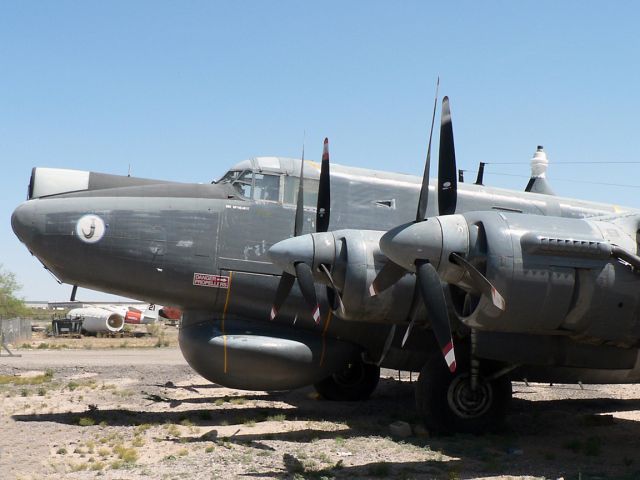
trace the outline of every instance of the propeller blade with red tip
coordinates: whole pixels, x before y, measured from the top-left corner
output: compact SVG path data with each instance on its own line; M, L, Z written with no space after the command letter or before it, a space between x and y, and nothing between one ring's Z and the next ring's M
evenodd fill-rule
M436 270L431 263L424 261L417 261L416 268L417 281L437 342L441 349L445 360L449 369L452 373L456 371L456 360L447 306L443 290L440 279Z
M270 320L274 320L278 313L282 305L288 296L292 288L296 277L286 272L283 272L282 276L279 282L276 292L274 303L271 310L270 315Z
M300 262L295 265L295 269L298 283L303 296L309 307L313 318L316 324L320 322L320 310L315 288L312 272L310 266L303 262Z
M500 310L505 311L506 309L506 303L503 297L485 276L463 257L456 253L452 253L450 257L453 262L465 269L470 276L474 287L484 295Z

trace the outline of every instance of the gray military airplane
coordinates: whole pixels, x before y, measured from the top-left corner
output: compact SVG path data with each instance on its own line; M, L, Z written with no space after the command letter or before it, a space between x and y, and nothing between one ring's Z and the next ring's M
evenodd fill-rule
M254 158L237 164L214 184L186 184L71 170L33 168L27 200L12 213L12 229L35 257L63 282L183 309L179 344L189 365L211 382L238 389L285 390L313 384L322 397L333 400L365 400L376 388L381 367L421 372L416 388L417 409L432 430L478 432L498 426L511 399L511 379L621 383L640 381L637 344L640 337L637 241L640 211L549 195L542 175L532 180L525 193L457 182L453 136L449 104L445 96L441 121L438 181L429 183L431 134L423 178L337 165L330 166L327 140L322 163L275 157Z

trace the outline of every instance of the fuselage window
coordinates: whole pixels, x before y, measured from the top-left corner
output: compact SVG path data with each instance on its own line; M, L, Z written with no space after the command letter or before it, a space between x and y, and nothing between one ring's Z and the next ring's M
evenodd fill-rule
M304 205L308 207L317 207L317 199L319 184L318 180L308 179L304 179ZM299 177L286 176L284 184L284 203L296 205L297 201L297 198L299 182Z
M280 175L273 175L258 173L254 175L255 186L253 199L258 200L264 200L278 202L280 199Z

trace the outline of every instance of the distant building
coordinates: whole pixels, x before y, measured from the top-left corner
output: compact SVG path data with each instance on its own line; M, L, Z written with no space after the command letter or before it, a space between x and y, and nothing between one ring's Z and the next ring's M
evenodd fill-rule
M62 310L76 308L81 308L91 306L112 306L133 307L143 310L149 303L132 301L124 302L105 301L85 302L78 302L64 301L60 302L42 301L25 301L25 305L29 308L33 308L51 310Z
M49 302L47 301L24 301L26 308L45 309L49 309Z

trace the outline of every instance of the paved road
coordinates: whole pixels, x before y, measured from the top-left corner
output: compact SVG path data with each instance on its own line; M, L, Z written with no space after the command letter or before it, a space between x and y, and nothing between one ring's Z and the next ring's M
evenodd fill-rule
M158 348L136 349L126 348L128 349L117 349L65 350L21 350L17 352L22 357L10 357L3 354L0 358L0 370L2 367L36 369L51 367L75 365L82 366L95 366L108 365L113 366L126 365L130 366L147 365L187 365L179 348Z

